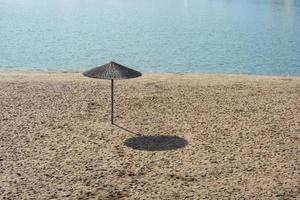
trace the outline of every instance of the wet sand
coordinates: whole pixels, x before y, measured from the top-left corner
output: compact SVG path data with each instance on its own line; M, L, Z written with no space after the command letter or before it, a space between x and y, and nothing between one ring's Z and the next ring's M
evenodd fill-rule
M90 79L75 73L41 73L1 72L0 80L0 199L181 199L300 199L300 77L277 77L255 76L188 74L146 74L141 78L115 82L115 125L110 125L110 81Z

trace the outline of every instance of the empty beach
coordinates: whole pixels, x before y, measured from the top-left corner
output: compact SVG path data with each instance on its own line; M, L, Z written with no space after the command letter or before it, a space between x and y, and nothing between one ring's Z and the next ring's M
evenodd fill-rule
M115 81L115 125L110 125L110 81L85 78L79 73L0 72L0 199L163 199L300 199L300 77L259 76L210 74L168 73L149 73L135 79Z

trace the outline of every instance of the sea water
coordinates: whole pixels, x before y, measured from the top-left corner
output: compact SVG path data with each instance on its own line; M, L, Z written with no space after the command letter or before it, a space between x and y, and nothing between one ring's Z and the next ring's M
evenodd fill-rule
M294 0L0 0L0 70L31 70L54 71L83 71L91 67L103 64L112 60L144 72L186 72L285 75L300 75L300 0Z

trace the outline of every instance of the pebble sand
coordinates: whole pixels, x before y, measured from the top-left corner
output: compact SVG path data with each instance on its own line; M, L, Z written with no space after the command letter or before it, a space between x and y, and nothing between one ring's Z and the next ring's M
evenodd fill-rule
M96 199L100 200L123 199L192 199L262 199L267 200L300 199L300 77L287 77L198 74L146 74L140 78L115 81L115 125L110 125L110 81L85 78L80 73L53 73L1 72L0 80L0 199Z

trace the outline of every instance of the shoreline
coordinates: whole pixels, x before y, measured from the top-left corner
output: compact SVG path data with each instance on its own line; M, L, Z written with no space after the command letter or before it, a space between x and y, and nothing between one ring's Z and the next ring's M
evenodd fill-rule
M215 76L236 77L245 77L252 78L250 77L257 78L296 78L294 79L300 78L300 75L274 75L254 74L244 74L224 73L212 73L192 72L142 72L142 76L147 75L147 76L152 75L177 75L198 76ZM7 74L14 75L32 75L36 74L45 75L51 75L56 74L60 75L61 74L71 74L76 75L76 74L80 75L84 72L82 71L47 71L23 70L1 71L0 69L0 75L9 75Z

